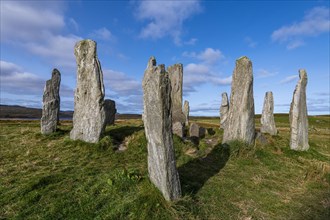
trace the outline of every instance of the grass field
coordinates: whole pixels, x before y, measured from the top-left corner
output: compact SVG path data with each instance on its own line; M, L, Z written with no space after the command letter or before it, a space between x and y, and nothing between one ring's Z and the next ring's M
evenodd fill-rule
M213 129L197 146L188 141L182 141L179 137L174 137L176 156L183 194L183 198L175 202L166 202L159 191L148 181L147 164L147 145L141 120L118 120L115 126L107 126L105 137L97 144L88 144L81 141L73 141L68 138L72 125L70 121L63 121L56 133L46 136L40 135L39 121L0 121L0 219L180 219L325 219L330 218L330 116L309 116L310 151L304 152L294 152L289 149L289 132L288 115L276 115L275 119L279 132L277 136L266 135L267 144L258 142L253 146L247 146L239 142L233 142L229 145L221 145L222 132L219 128L219 118L192 118L201 125ZM113 150L122 145L128 149L124 151ZM259 125L259 119L256 119L257 130Z

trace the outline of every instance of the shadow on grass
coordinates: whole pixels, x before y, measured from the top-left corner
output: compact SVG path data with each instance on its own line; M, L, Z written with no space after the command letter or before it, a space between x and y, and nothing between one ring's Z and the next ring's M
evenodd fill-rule
M125 138L131 135L136 132L140 131L140 130L144 129L143 126L121 126L123 127L114 128L105 132L104 136L110 136L115 142L119 143L123 142Z
M225 144L217 144L213 149L206 157L202 158L197 158L185 164L178 168L181 184L183 195L190 194L196 194L203 186L207 180L219 172L226 164L230 156L230 149L229 145Z

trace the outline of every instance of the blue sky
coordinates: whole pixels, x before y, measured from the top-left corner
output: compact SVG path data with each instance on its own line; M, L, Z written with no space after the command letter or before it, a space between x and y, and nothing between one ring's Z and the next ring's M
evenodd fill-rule
M298 69L305 68L308 74L307 97L309 115L330 114L329 81L330 39L329 1L34 1L11 1L1 0L0 26L1 56L1 104L20 105L41 108L43 89L46 80L50 78L52 69L57 67L62 74L61 89L61 110L73 110L73 97L76 80L76 64L73 52L74 44L81 39L94 39L98 44L98 56L102 66L106 91L106 98L115 99L118 113L141 113L143 104L141 82L149 57L155 56L158 64L172 65L181 62L184 66L184 84L183 99L190 102L191 115L209 115L218 116L222 92L230 93L231 76L235 65L235 60L244 55L249 57L253 63L254 79L254 96L256 113L261 113L265 91L273 91L276 113L287 113L298 78Z

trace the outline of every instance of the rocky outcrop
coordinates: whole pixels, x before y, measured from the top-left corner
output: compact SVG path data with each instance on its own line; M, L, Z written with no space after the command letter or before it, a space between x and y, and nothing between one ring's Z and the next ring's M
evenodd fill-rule
M73 128L70 133L70 138L74 140L81 140L92 143L98 142L104 131L106 125L105 121L104 98L104 92L103 75L100 63L97 57L97 53L96 42L89 40L82 40L75 45L74 52L76 57L77 69L77 84L75 92L74 103Z
M260 132L263 133L267 133L271 135L275 135L277 134L277 130L275 125L274 114L273 116L274 108L274 103L273 94L270 90L269 92L266 92L265 96L264 101L261 119L261 125Z
M174 124L173 122L172 131L173 129L173 134L175 134L181 138L185 137L184 136L184 127L181 122L175 122Z
M149 60L147 68L145 71L143 81L142 83L143 91L144 108L143 119L146 137L148 142L148 165L149 177L151 181L162 193L166 200L175 200L181 196L181 189L178 171L177 171L173 145L172 122L171 90L171 83L168 74L165 70L165 66L163 65L156 66L156 59L152 56Z
M115 121L115 117L117 110L116 111L116 106L115 101L108 99L107 98L104 102L105 105L104 106L106 116L105 121L106 121L106 125L113 125Z
M223 93L222 94L222 99L220 109L220 128L224 129L226 125L227 121L228 114L229 110L229 104L228 97L226 92L225 92Z
M239 140L251 144L254 142L255 132L254 114L255 114L254 108L253 87L253 78L252 63L248 58L244 56L236 60L236 66L233 75L232 80L230 100L230 106L228 114L227 123L224 130L223 141L221 142L226 143L233 140Z
M190 137L197 138L201 138L205 137L206 131L206 129L202 127L201 128L198 124L194 123L191 123L189 130Z
M52 75L51 79L46 81L46 84L44 88L43 101L42 115L41 122L41 133L44 134L48 134L52 133L56 131L58 122L59 122L60 102L60 97L59 93L60 89L61 76L60 72L56 69L52 70Z
M300 78L293 93L293 97L290 108L290 115L289 113L290 121L290 131L291 135L290 142L290 148L294 150L304 151L309 149L308 138L308 118L307 111L306 96L307 76L307 72L303 69L299 69L299 76Z
M190 110L189 103L186 99L184 102L184 104L183 113L185 117L185 126L189 126L189 112Z
M171 90L172 110L172 121L173 123L178 122L185 123L185 116L182 111L182 99L183 71L183 65L181 64L174 64L173 66L169 66L167 69L168 74L171 82Z

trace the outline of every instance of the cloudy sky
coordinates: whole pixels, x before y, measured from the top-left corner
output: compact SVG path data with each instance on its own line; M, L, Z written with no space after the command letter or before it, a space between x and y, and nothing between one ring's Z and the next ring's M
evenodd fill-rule
M62 74L61 91L61 110L73 110L73 97L76 80L76 65L73 50L75 43L82 39L92 39L98 42L98 56L102 66L106 91L106 98L116 100L118 113L142 113L142 94L141 81L150 55L155 55L158 64L172 65L181 62L184 66L184 100L190 101L191 115L218 115L222 92L230 93L231 76L235 65L235 60L244 55L248 56L253 63L254 79L254 93L256 113L261 113L265 91L274 91L275 112L288 113L294 88L298 80L298 69L305 68L308 74L307 97L309 114L329 114L329 74L329 31L330 27L329 14L329 1L175 1L23 1L1 0L0 22L1 36L1 55L0 59L1 73L1 104L18 105L40 108L45 81L51 77L52 68L58 68Z

